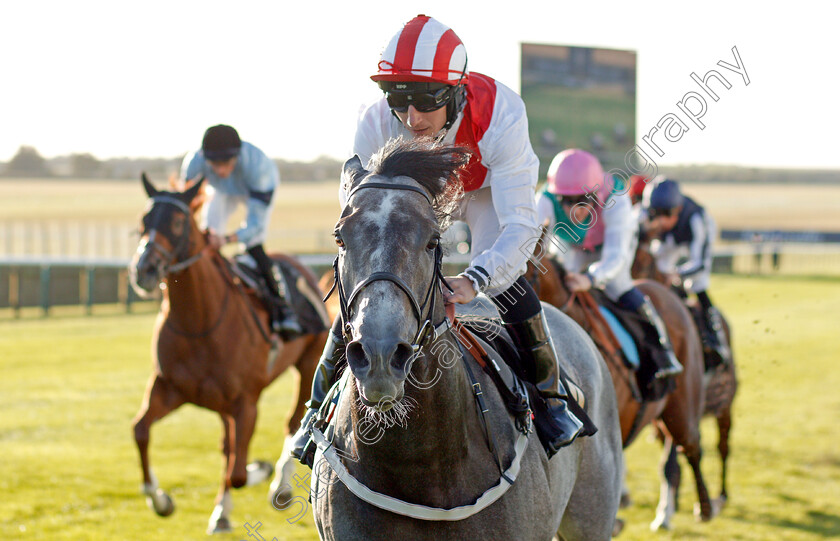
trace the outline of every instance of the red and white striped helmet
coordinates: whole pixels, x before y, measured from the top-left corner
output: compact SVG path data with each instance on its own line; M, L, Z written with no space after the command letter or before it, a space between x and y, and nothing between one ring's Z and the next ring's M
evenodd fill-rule
M435 19L424 15L418 15L406 24L391 40L381 55L377 73L370 78L375 81L426 82L435 82L453 85L467 82L468 77L466 49L460 39L452 30Z

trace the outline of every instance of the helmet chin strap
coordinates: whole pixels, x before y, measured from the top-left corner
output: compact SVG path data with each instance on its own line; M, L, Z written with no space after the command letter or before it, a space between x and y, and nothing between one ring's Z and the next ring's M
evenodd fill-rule
M455 90L455 94L447 105L447 121L443 127L443 130L448 130L452 126L461 110L462 110L465 103L465 97L466 91L463 85L458 84Z

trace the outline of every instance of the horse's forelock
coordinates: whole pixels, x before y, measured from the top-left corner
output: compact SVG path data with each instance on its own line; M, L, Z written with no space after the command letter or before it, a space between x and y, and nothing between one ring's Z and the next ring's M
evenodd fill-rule
M463 193L463 186L458 174L469 161L470 151L464 147L452 146L444 146L425 139L415 139L409 140L398 138L390 141L372 158L370 174L388 177L396 177L403 176L411 178L421 185L431 195L435 212L439 222L443 225L448 225L448 218Z

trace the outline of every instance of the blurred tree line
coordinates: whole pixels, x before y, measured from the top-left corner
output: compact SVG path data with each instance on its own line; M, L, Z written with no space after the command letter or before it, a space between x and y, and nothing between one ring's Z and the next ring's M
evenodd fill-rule
M116 158L101 160L89 153L75 154L46 159L32 146L21 146L15 156L7 163L0 162L0 177L54 178L94 178L136 180L144 170L153 177L163 178L178 174L183 156L168 158ZM658 172L681 182L793 183L826 184L840 184L840 170L792 169L774 169L720 165L684 165L662 167ZM339 180L342 161L323 155L312 162L290 161L275 159L284 182L297 182Z
M21 146L8 163L0 162L0 176L20 178L63 178L137 180L143 170L152 177L163 178L179 173L184 155L170 158L116 158L101 160L89 153L73 154L46 159L33 146ZM300 182L333 180L337 182L340 177L342 162L333 158L322 156L311 162L302 162L274 159L280 171L281 179L285 182Z

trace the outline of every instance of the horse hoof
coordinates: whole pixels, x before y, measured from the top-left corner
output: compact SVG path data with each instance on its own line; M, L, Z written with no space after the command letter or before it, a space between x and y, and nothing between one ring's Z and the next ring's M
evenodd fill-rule
M292 501L293 497L292 487L287 484L284 484L269 492L269 502L276 510L286 510Z
M264 461L254 461L246 466L247 477L246 486L250 486L261 483L272 476L274 472L274 467L271 463Z
M616 518L614 522L614 525L612 533L612 537L616 537L622 532L625 525L624 519Z
M703 511L703 506L699 502L695 504L694 509L694 513L695 519L699 522L708 522L713 518L716 513L714 509L714 501L710 501L710 509L706 512Z
M159 517L167 517L173 514L175 509L174 502L170 496L161 489L158 488L153 494L146 497L147 504Z
M655 532L661 530L666 531L670 530L670 525L665 516L657 516L654 521L650 525L650 530Z
M224 517L220 517L212 526L208 527L207 533L211 535L216 534L233 532L232 526L228 518Z

